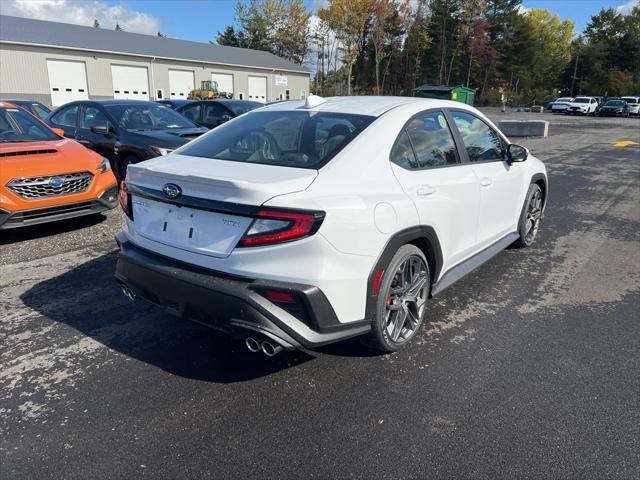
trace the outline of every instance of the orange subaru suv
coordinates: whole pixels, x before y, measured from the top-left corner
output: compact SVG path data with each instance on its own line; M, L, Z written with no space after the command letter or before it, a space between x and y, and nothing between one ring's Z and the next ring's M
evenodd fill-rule
M116 181L110 168L109 161L78 143L63 137L61 132L54 130L22 109L12 104L0 102L0 230L36 224L103 212L116 206L118 193Z

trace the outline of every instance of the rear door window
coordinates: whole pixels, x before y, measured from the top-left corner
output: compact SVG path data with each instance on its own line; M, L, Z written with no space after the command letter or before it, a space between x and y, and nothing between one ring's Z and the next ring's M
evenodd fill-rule
M280 111L261 112L256 111L230 121L179 150L181 154L215 159L313 169L319 169L338 153L376 118L371 116L328 112Z
M406 169L421 169L460 164L460 160L453 137L444 113L440 111L433 111L419 114L413 117L403 129L392 149L391 156L391 161Z
M195 105L192 105L180 110L179 113L188 119L195 123L200 122L200 112L202 107L200 103Z
M78 104L62 108L52 116L51 121L58 125L70 127L76 127L77 123L77 114L79 106Z
M203 119L203 123L213 126L217 126L231 119L232 118L228 111L223 107L215 103L205 104L204 116Z
M95 126L108 126L108 121L106 116L99 108L92 106L87 106L83 108L81 117L80 122L80 128L89 129Z

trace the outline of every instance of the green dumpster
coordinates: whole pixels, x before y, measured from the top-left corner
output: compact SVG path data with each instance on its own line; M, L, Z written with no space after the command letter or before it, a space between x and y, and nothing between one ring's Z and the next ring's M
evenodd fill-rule
M414 88L414 94L416 97L441 99L458 101L470 105L474 105L475 89L468 88L464 86L441 86L425 85L427 84Z

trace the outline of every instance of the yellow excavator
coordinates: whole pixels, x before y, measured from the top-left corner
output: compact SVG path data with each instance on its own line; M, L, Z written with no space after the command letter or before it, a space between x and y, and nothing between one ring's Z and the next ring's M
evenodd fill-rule
M209 100L219 98L231 98L231 95L225 92L220 92L218 86L218 82L214 81L202 81L200 89L195 89L189 92L188 99L193 100Z

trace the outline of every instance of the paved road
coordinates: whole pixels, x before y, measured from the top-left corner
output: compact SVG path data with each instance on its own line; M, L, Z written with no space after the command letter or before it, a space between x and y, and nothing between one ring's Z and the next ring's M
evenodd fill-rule
M111 279L115 263L114 235L121 218L117 210L99 218L0 234L0 470L2 478L294 478L437 478L639 478L640 466L640 147L613 147L616 140L640 140L639 122L593 122L591 118L553 124L550 138L524 141L548 165L552 194L540 236L533 249L505 251L431 304L426 324L408 349L388 356L374 356L354 341L328 347L314 355L292 352L268 360L196 324L182 322L140 302L127 302Z

